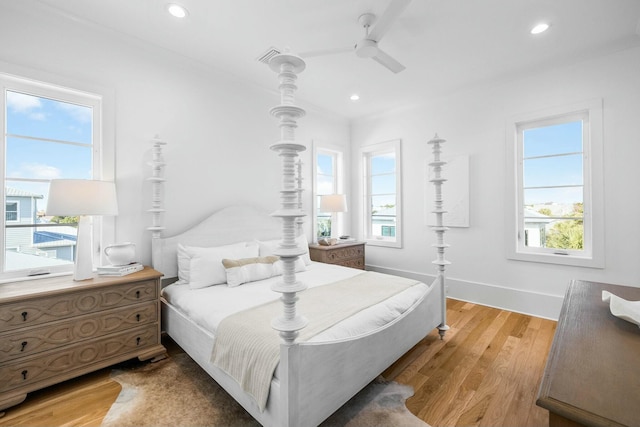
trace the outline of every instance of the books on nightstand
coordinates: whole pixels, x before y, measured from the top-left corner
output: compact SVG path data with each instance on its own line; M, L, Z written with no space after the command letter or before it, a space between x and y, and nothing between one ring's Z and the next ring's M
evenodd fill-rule
M337 244L346 243L354 243L358 240L349 236L340 236L337 242Z
M98 275L107 276L123 276L137 272L143 270L144 266L140 263L132 263L125 265L109 265L98 267L97 270Z

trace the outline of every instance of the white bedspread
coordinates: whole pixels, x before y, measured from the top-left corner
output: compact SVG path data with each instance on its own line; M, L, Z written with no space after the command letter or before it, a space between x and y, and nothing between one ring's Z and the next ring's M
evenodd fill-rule
M274 318L282 316L283 306L278 300L226 317L219 325L211 360L217 366L235 379L247 393L254 398L261 410L265 408L272 376L279 361L281 339L269 325ZM298 311L308 317L308 324L299 332L298 341L305 342L314 336L356 313L381 302L419 283L414 280L372 272L363 272L353 277L322 286L312 288L301 294L297 306Z
M281 276L230 288L225 285L219 285L193 290L187 285L171 285L163 289L163 297L195 323L215 336L217 327L221 320L230 315L267 302L277 300L281 295L271 290L271 285L281 280ZM309 340L311 342L320 342L350 338L373 331L392 321L425 296L430 287L425 284L420 284L410 288L339 323ZM328 284L360 274L361 270L313 262L305 272L296 273L297 279L312 287Z

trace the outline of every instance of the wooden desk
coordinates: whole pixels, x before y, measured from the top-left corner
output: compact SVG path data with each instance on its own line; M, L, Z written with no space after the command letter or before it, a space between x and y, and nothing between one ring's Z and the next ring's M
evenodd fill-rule
M567 291L536 404L550 411L549 426L640 426L640 327L611 315L608 303L603 303L601 297L602 289L628 300L640 300L640 288L630 287L583 281L573 281Z

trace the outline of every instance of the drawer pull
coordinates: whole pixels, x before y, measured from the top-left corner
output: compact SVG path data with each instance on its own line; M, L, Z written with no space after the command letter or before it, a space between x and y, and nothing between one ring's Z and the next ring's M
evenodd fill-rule
M140 314L136 314L136 320L139 322L141 318L141 315Z
M21 373L21 374L23 378L23 380L26 380L27 379L27 375L28 371L27 370L23 370Z
M27 344L28 344L27 341L23 341L21 344L21 350L19 351L23 352L24 351Z
M136 298L139 299L140 297L140 291L138 291L140 290L136 291Z
M140 344L141 339L142 338L138 337L136 339L136 345L139 346Z
M27 315L29 314L25 311L21 313L23 320L24 321L28 320L27 319Z

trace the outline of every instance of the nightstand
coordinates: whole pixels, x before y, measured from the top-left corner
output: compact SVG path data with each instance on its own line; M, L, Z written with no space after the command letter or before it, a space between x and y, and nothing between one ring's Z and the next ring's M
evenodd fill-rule
M69 276L52 277L0 284L0 382L0 410L16 405L26 398L27 393L136 357L141 360L164 358L166 351L160 340L160 281L162 274L147 267L141 271L121 277L95 276L91 279L76 282Z
M324 263L333 264L365 270L365 242L351 242L349 243L339 243L335 245L327 246L316 244L309 244L309 250L311 260Z

